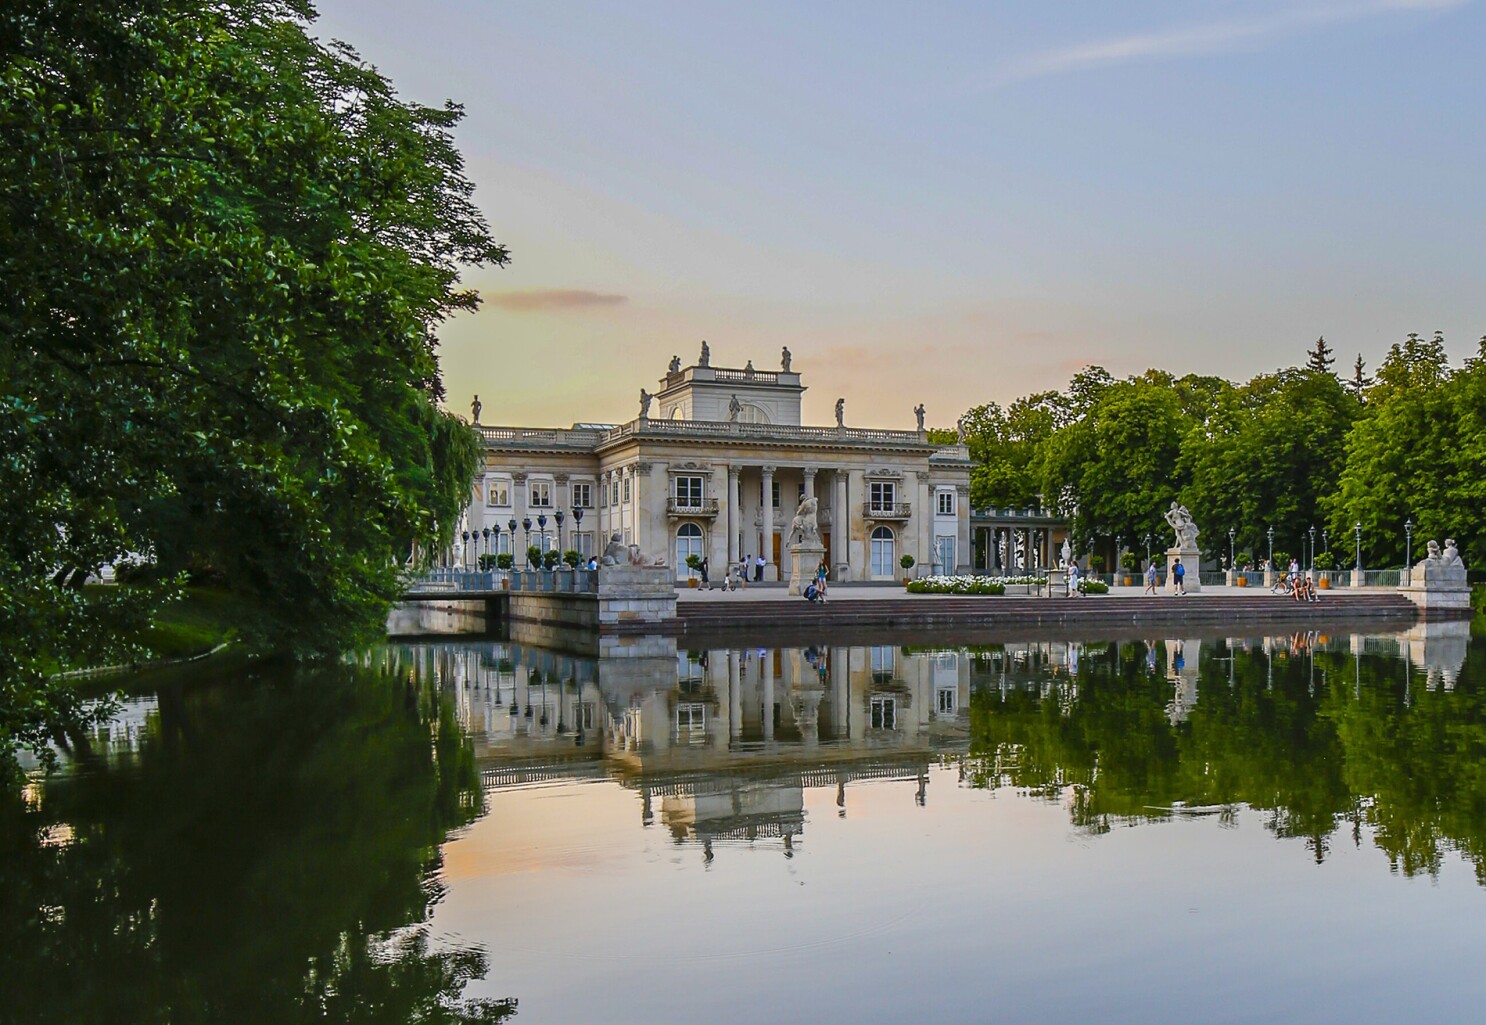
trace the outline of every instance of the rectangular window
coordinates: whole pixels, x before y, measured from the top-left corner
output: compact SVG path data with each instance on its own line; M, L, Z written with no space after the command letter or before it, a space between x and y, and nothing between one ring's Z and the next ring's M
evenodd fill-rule
M552 486L550 481L533 481L530 486L530 505L535 508L552 507Z
M511 506L510 493L510 483L508 479L496 478L488 482L487 495L487 504L491 506L507 507Z
M942 491L937 494L938 515L948 516L953 515L955 511L954 506L954 493L950 491Z
M617 478L610 481L610 498L609 505L619 505L619 483Z
M892 730L896 728L896 698L889 696L873 696L871 703L871 726L875 729Z
M869 501L872 509L879 510L891 511L896 504L896 494L894 482L871 482L869 488Z
M701 506L703 499L703 478L699 476L678 476L674 479L675 495L678 506L693 508Z
M780 483L776 481L772 483L772 507L776 509L780 507L781 501Z
M631 501L631 480L627 475L623 480L622 494L623 496L623 502L627 504Z
M676 714L676 728L678 735L693 734L705 732L706 722L706 705L702 703L686 703L677 705Z
M579 707L579 724L583 730L593 730L597 721L596 708L596 702L582 702Z
M937 691L937 704L939 713L945 715L954 715L957 710L957 691L952 688L942 688Z
M593 534L590 532L579 532L573 535L573 542L576 550L586 559L594 554L594 547Z
M874 683L886 683L892 681L895 664L895 648L889 644L882 646L874 646L870 648L870 663Z
M592 508L591 484L586 482L572 483L572 507L577 508Z

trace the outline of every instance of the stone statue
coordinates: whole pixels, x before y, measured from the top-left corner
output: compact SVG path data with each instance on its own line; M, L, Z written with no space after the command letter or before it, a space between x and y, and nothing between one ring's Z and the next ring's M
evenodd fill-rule
M639 416L643 419L648 418L651 402L654 396L649 393L642 387L640 390L640 411Z
M787 373L791 371L792 356L788 347L782 347L781 363L782 371Z
M812 496L801 500L789 529L789 544L820 544L821 540L819 535L817 514L818 510L818 499Z
M599 563L604 566L613 566L629 562L629 554L627 548L622 542L622 533L616 530L611 536Z
M1457 548L1455 539L1446 538L1444 551L1441 557L1442 564L1446 566L1463 566L1463 562Z
M1072 563L1072 549L1069 541L1066 537L1061 547L1061 566L1066 567Z
M728 406L728 416L729 422L738 422L742 410L742 406L735 394L731 396Z
M710 347L704 339L701 344L701 349L698 364L701 367L710 367Z
M917 430L922 433L925 428L925 422L926 410L924 405L920 403L913 410L917 420Z
M646 567L664 567L666 563L664 558L653 558L642 552L639 545L631 543L628 547L628 561L631 566Z
M957 443L962 444L966 443L966 429L964 419L962 416L956 423L956 435Z
M1186 507L1173 500L1164 518L1175 532L1175 548L1185 552L1197 549L1196 541L1199 531Z
M482 404L477 393L475 394L471 403L472 421L475 424L479 424L481 412L483 408Z
M1441 550L1438 541L1434 540L1430 540L1427 544L1427 554L1424 563L1427 566L1432 564L1437 565L1441 562Z
M745 374L752 377L756 372L751 360L751 359L746 362L744 370Z
M681 363L679 355L673 355L668 367L668 373L673 375L679 373L681 369Z
M838 398L835 404L835 409L836 425L839 427L844 427L844 398Z

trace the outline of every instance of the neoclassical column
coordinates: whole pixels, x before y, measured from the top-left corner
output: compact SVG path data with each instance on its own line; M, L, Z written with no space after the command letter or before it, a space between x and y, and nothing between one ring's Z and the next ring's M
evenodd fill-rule
M802 469L803 487L803 499L815 498L815 480L817 472L817 468L808 466Z
M736 564L741 556L739 546L743 523L739 488L740 467L731 464L727 469L728 480L726 524L728 528L728 557L730 564Z
M831 532L833 572L842 580L849 579L849 571L846 567L848 556L851 520L851 515L848 503L848 476L845 470L839 469L835 471Z
M958 534L956 560L958 565L969 567L974 564L974 547L972 539L970 496L970 489L968 485L957 485L956 492L957 536ZM958 573L958 566L950 571Z
M773 563L773 505L772 496L775 467L771 465L761 466L762 480L761 494L762 504L760 554L766 561L765 579L770 579L770 569Z
M849 648L831 648L830 654L829 672L831 689L831 704L835 739L850 739L851 732L850 723Z
M930 473L926 471L916 471L918 484L917 510L915 516L918 528L918 548L917 559L919 567L931 568L933 561L933 518L932 495L930 484Z

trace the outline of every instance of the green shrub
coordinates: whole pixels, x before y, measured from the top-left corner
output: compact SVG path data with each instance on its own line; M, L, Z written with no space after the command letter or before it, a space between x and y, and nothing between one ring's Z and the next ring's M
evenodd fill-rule
M1105 566L1105 561L1102 555L1094 554L1089 556L1088 560L1090 571L1096 573L1102 573Z
M905 587L909 593L920 594L955 594L1000 596L1005 594L1005 585L986 578L956 576L954 577L931 577L912 581Z
M1103 594L1108 593L1109 589L1108 585L1101 581L1088 578L1080 579L1079 586L1079 592L1086 594Z
M575 550L569 550L563 553L563 562L571 568L576 568L584 561L581 553Z
M555 549L551 549L542 554L542 564L546 570L552 570L556 568L561 561L561 553Z
M1336 558L1333 552L1325 551L1315 555L1313 561L1314 567L1319 570L1332 570L1336 568Z
M1134 571L1140 568L1141 559L1135 552L1127 551L1121 554L1120 559L1120 564L1123 569L1127 571Z
M687 555L685 561L685 565L690 569L694 571L699 571L701 564L701 556L694 553Z
M527 548L527 565L539 567L542 563L543 553L539 546L532 545Z
M912 555L904 554L899 561L902 568L906 570L910 569L915 565L916 560Z
M504 570L510 570L514 564L514 559L512 553L500 553L495 557L497 568Z
M497 556L489 553L481 553L478 558L478 565L480 570L485 571L490 571L497 563Z

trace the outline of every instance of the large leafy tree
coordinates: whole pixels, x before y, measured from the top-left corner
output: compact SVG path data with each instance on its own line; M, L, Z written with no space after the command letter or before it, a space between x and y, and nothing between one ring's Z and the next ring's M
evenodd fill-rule
M124 0L103 5L14 0L0 11L0 475L0 737L29 739L76 711L68 690L45 684L48 669L121 655L118 628L145 615L187 568L214 567L246 598L245 641L263 646L329 651L377 627L408 553L450 536L479 450L471 431L437 407L442 394L434 332L441 320L477 303L458 283L458 267L506 262L477 210L450 134L461 110L410 104L347 47L321 45L306 31L314 12L305 0ZM158 566L157 584L96 599L69 584L131 552Z

